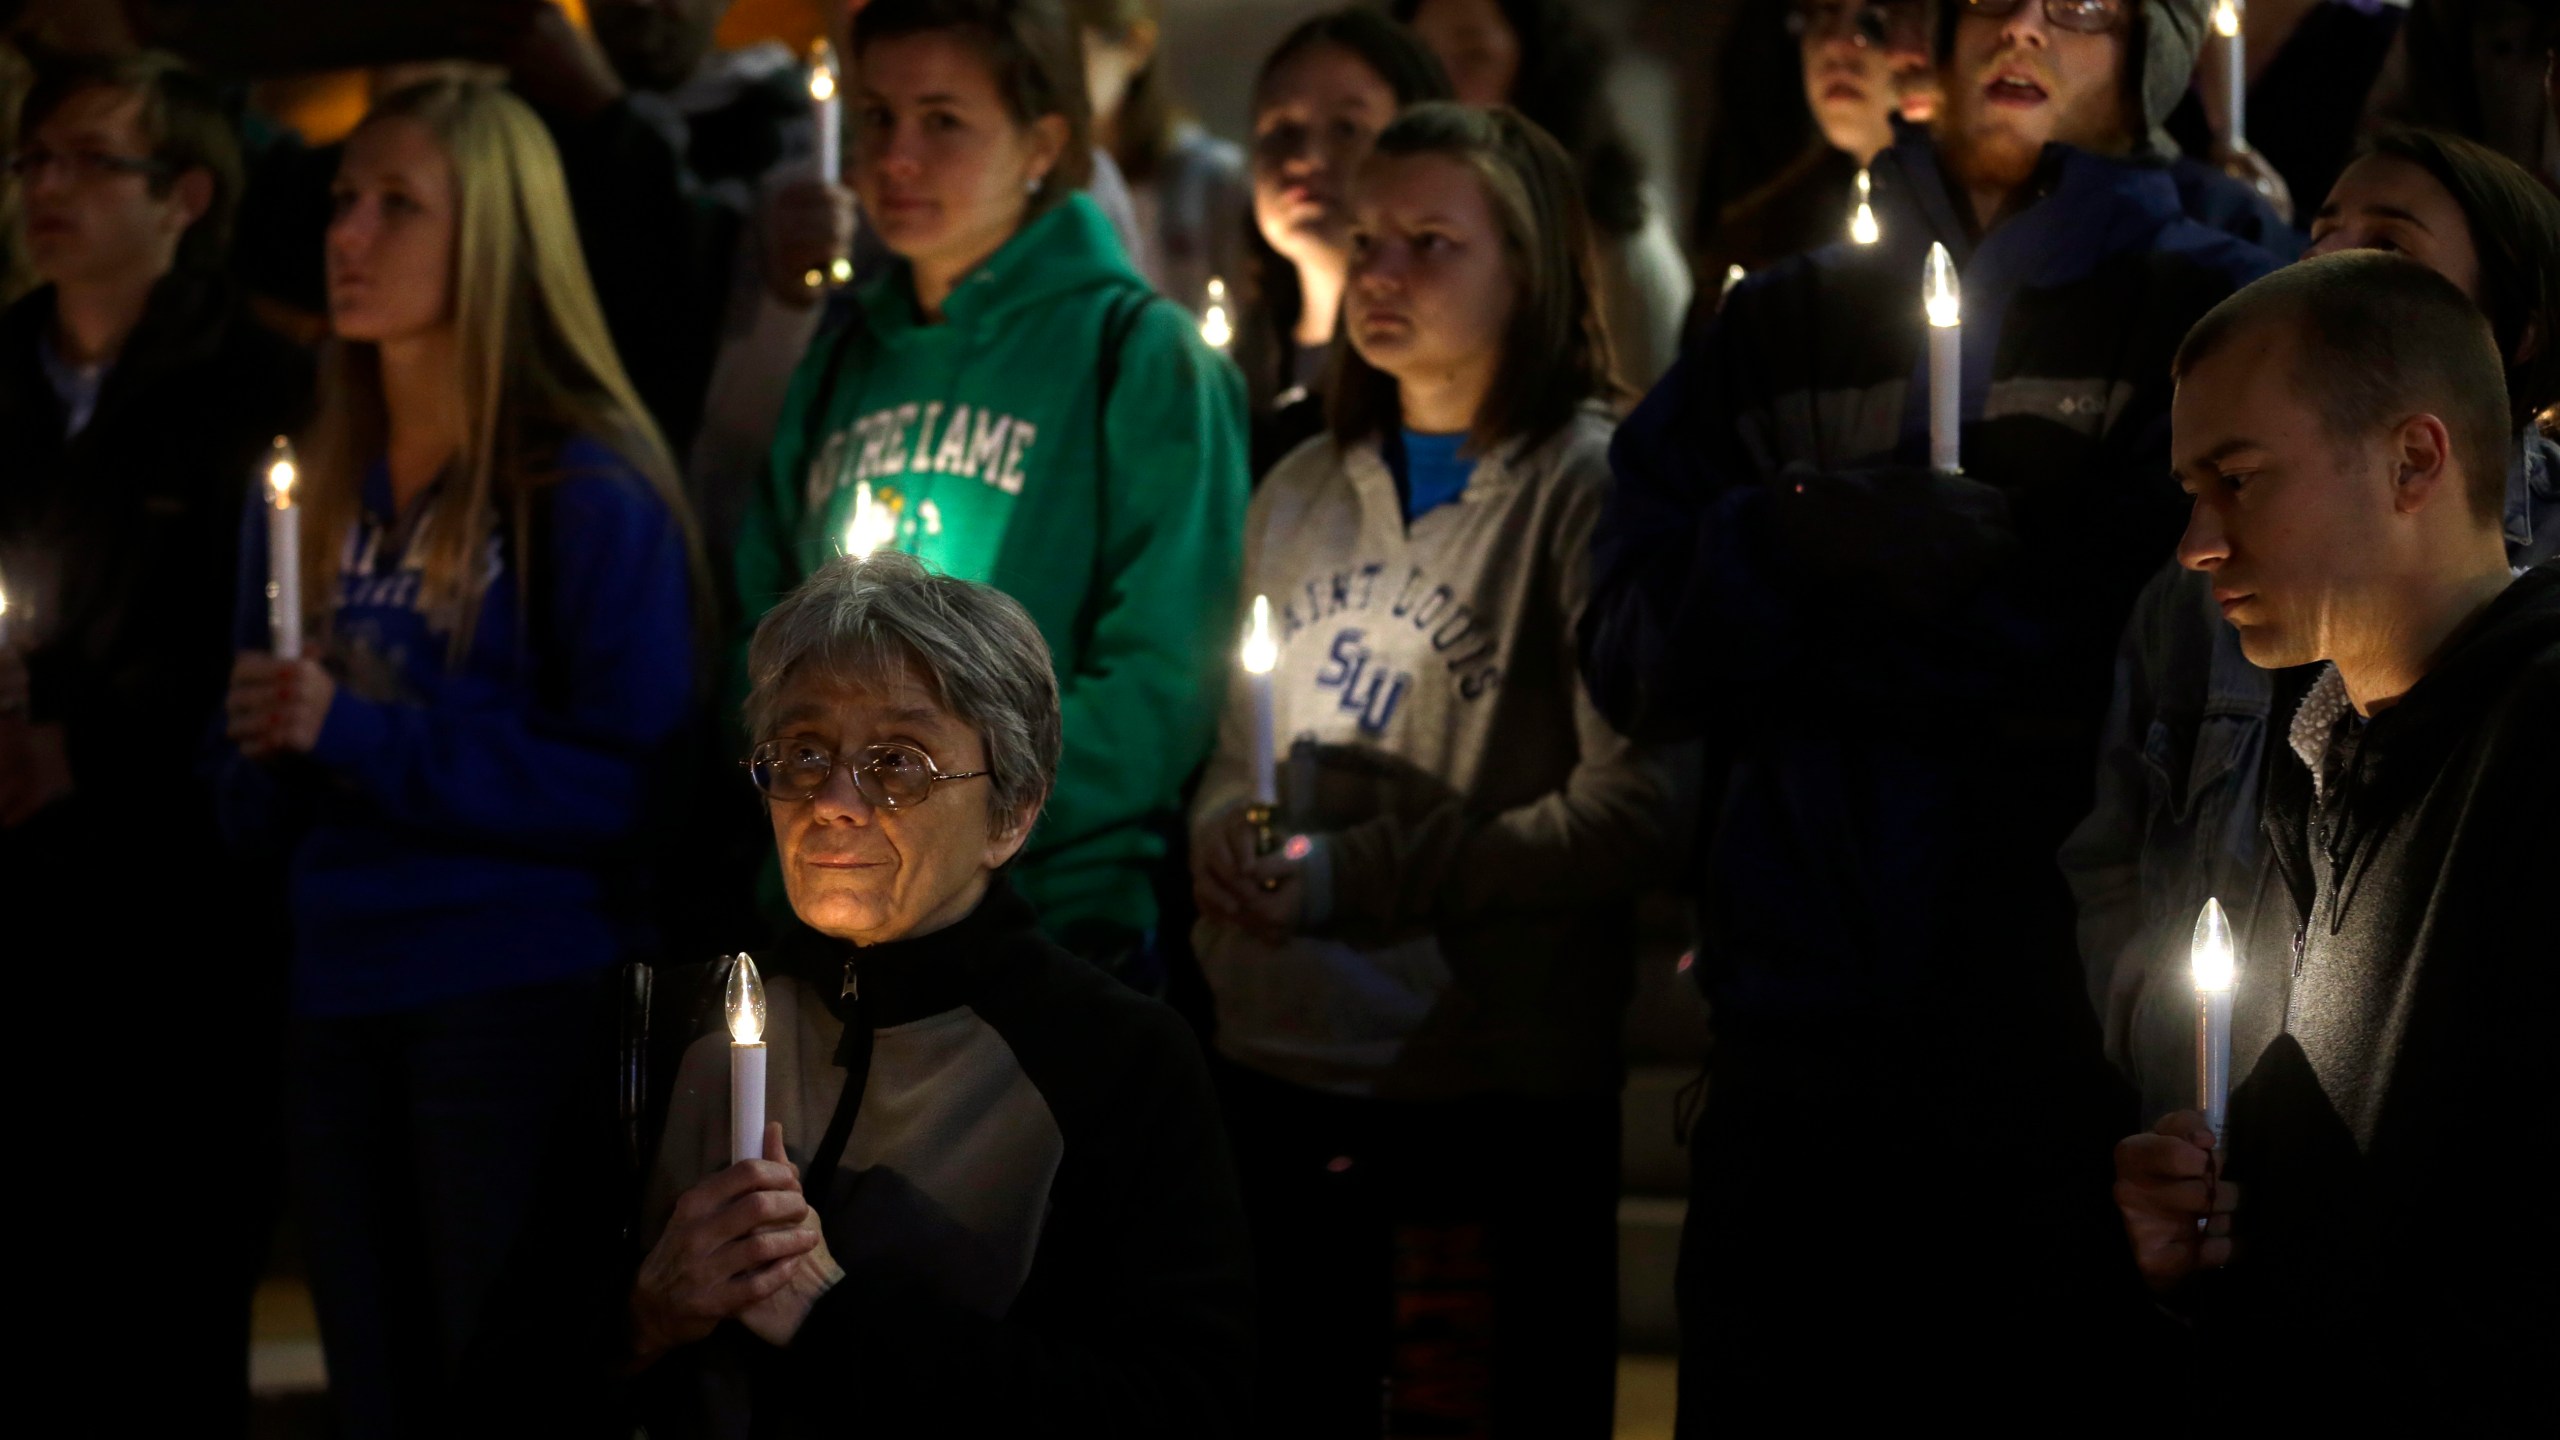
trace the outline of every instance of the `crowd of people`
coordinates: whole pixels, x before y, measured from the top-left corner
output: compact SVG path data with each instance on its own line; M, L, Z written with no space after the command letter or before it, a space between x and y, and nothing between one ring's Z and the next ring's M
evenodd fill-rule
M1682 1437L1955 1421L2080 1433L2212 1422L2510 1434L2559 1419L2547 1215L2560 826L2560 17L2506 0L2259 0L2226 44L2201 0L1743 0L1732 16L1690 236L1612 104L1604 32L1571 0L1398 0L1307 15L1253 73L1243 145L1185 115L1156 0L855 0L823 6L828 51L715 44L725 0L525 1L347 22L316 0L215 26L187 5L1 6L0 932L49 992L18 1073L73 1117L23 1284L59 1367L118 1428L240 1432L252 1290L289 1208L343 1434L1607 1435L1617 1376L1621 1103L1639 895L1685 899L1711 1028L1678 1273ZM280 125L241 83L326 57L372 66L362 118L322 144ZM2189 958L2211 900L2234 937L2226 1116ZM1936 251L1961 281L1961 358L1943 365L1919 293ZM1957 466L1931 433L1952 382Z

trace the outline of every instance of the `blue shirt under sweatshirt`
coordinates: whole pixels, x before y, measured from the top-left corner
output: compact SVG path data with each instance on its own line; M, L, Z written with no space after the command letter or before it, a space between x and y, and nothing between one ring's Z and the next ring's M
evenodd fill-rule
M289 856L296 1012L312 1017L394 1013L468 995L586 973L621 959L633 941L631 907L652 757L685 725L694 694L689 579L680 523L641 475L603 443L575 438L560 449L558 479L538 492L532 572L543 606L525 623L514 536L493 539L486 563L491 573L467 656L450 665L450 622L426 611L415 528L394 517L387 471L378 463L364 476L362 516L340 549L340 581L325 657L339 685L310 758L258 764L228 753L222 799L235 835L270 830ZM238 635L242 649L267 650L265 511L253 506L245 519Z
M1444 504L1454 501L1463 493L1475 467L1475 460L1459 456L1469 436L1464 432L1437 435L1404 427L1394 441L1384 447L1384 457L1397 480L1408 524Z

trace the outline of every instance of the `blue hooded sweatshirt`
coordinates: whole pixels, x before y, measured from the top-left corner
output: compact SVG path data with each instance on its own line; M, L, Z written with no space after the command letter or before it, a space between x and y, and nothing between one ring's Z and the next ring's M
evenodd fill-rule
M2134 597L2176 541L2187 508L2168 470L2170 359L2192 321L2277 261L2188 217L2166 170L2052 145L2003 220L1976 241L1926 139L1913 137L1879 157L1872 170L1883 243L1831 246L1752 275L1620 430L1611 455L1617 486L1594 543L1594 588L1580 631L1585 679L1604 714L1639 739L1705 738L1722 792L1702 848L1700 977L1724 1030L1912 1014L1912 1003L2036 1012L2022 1043L2059 1045L2089 1029L2055 849L2085 810L2115 642ZM1945 243L1961 273L1963 474L1929 472L1923 270L1931 242Z
M505 525L489 547L490 576L466 657L452 665L449 624L428 613L412 516L394 517L387 469L378 463L364 476L360 520L340 545L339 587L322 656L338 687L311 755L256 764L223 747L222 801L233 836L280 845L289 859L296 1013L324 1017L393 1013L503 988L566 978L616 963L641 939L634 916L652 764L692 719L695 693L689 571L681 523L642 476L605 444L576 438L561 446L556 479L536 492L532 573L539 599L528 614L520 590L519 538ZM270 649L263 589L267 558L264 511L253 506L244 528L237 640L244 651Z

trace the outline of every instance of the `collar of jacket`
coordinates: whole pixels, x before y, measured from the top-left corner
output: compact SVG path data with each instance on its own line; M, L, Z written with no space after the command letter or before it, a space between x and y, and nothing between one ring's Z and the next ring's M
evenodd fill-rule
M915 302L911 266L901 258L860 289L857 296L871 330L886 344L909 332L947 329L967 334L1014 310L1094 286L1123 285L1144 288L1146 283L1129 264L1108 219L1089 195L1078 190L1025 223L1003 245L960 280L945 301L941 324L926 326Z
M986 894L968 915L944 928L921 936L866 946L826 940L795 959L793 967L824 998L833 1013L850 1025L857 1014L869 1029L885 1028L939 1014L969 1002L989 958L1037 938L1037 915L1001 871L991 878Z
M2527 422L2510 466L2503 528L2511 563L2523 571L2560 555L2560 444L2543 434L2537 423Z
M2560 564L2542 564L2514 581L2458 631L2425 675L2397 702L2371 717L2354 766L2358 785L2374 785L2385 780L2410 757L2422 761L2454 745L2477 725L2485 708L2510 687L2538 655L2560 647Z
M1477 502L1508 490L1534 471L1556 447L1565 441L1582 413L1610 415L1606 405L1589 401L1555 433L1533 444L1523 436L1506 440L1490 454L1479 458L1455 504ZM1383 523L1399 533L1407 531L1402 499L1378 437L1373 436L1356 442L1342 452L1340 463L1370 523Z
M1958 193L1928 130L1895 120L1897 141L1869 167L1885 232L1884 249L1909 260L1915 294L1930 242L1945 243L1964 281L1964 324L1976 324L1977 289L1983 285L2050 286L2081 278L2112 255L2151 248L2165 229L2187 219L2168 167L2147 159L2105 156L2060 143L2047 143L2022 191L1978 240L1966 218L1969 199ZM1992 267L1978 279L1976 264Z
M124 394L162 373L204 361L215 354L239 297L228 281L219 277L174 270L154 285L141 318L117 356L98 399L98 415L105 416ZM47 403L57 403L39 374L38 340L49 334L55 320L56 289L48 284L26 295L0 314L0 352L8 365L36 376L36 390Z

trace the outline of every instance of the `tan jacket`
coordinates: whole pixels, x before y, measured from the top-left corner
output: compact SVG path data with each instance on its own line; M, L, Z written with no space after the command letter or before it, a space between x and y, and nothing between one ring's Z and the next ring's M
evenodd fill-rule
M1630 982L1630 899L1674 848L1675 756L1634 746L1608 726L1581 689L1572 635L1587 588L1587 545L1610 483L1606 449L1615 422L1594 408L1529 453L1512 446L1480 462L1464 494L1406 527L1394 479L1372 442L1339 453L1328 436L1309 441L1281 462L1257 494L1247 524L1246 593L1269 596L1280 650L1273 682L1285 821L1317 841L1307 866L1308 931L1276 946L1205 919L1194 939L1219 1009L1219 1046L1234 1061L1296 1083L1352 1094L1433 1098L1497 1091L1542 1094L1609 1092L1619 1083L1617 1033ZM1249 794L1250 690L1233 683L1194 823L1241 803Z

